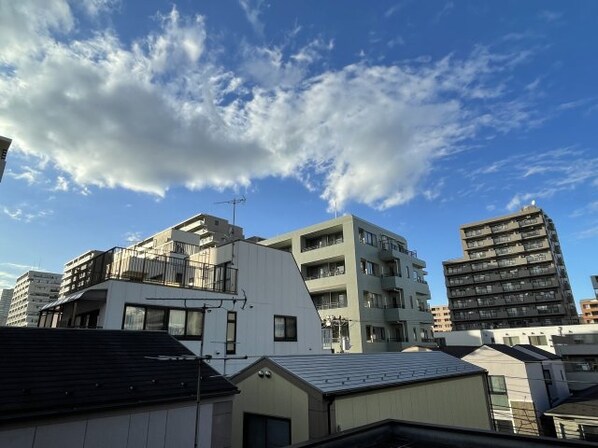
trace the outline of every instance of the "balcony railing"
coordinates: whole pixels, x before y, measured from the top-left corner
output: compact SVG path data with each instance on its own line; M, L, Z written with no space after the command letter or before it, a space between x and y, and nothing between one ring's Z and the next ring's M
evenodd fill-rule
M73 272L71 285L66 295L108 280L122 280L139 283L145 283L235 294L237 290L237 269L224 265L215 265L191 261L186 258L173 257L158 253L116 247L96 256L79 269L75 268Z
M301 251L306 252L322 248L339 244L343 244L344 240L342 236L333 239L324 237L316 242L312 242L304 247Z

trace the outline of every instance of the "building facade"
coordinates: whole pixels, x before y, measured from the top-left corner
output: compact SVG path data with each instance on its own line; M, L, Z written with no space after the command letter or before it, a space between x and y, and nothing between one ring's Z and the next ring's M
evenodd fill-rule
M58 298L62 274L36 271L28 271L17 279L14 289L6 324L8 326L37 326L39 313L42 307L54 301Z
M436 351L412 353L383 353L272 357L262 358L230 379L241 390L233 403L233 425L235 429L232 440L233 448L261 446L285 446L319 438L390 418L434 424L489 430L491 423L486 376L485 370L443 353ZM378 446L370 439L370 446Z
M195 353L212 357L210 364L221 373L231 374L254 361L258 356L316 353L323 353L320 319L291 254L245 241L237 241L201 251L189 256L177 251L167 255L162 252L142 251L123 248L115 248L102 253L86 264L86 270L78 273L77 288L44 308L40 316L40 327L74 327L133 330L167 331Z
M2 179L6 164L6 159L8 151L9 148L12 142L12 140L2 136L0 136L0 182Z
M328 330L327 346L337 352L354 352L358 353L399 351L408 346L418 344L433 344L432 323L433 319L429 309L430 292L425 277L426 263L418 257L416 252L409 249L405 238L354 216L347 215L261 241L260 244L290 252L294 257L321 318L323 327Z
M13 294L14 289L2 289L0 292L0 326L6 325L7 320L11 302Z
M553 221L538 207L531 205L516 213L460 226L460 231L464 257L458 259L443 262L453 329L458 330L575 324L579 322L558 237Z
M438 305L436 306L431 306L431 311L434 321L434 325L433 329L434 333L452 331L452 322L450 316L450 310L448 306L444 305Z
M586 299L580 301L581 314L580 318L582 324L594 324L598 323L598 297L593 299Z

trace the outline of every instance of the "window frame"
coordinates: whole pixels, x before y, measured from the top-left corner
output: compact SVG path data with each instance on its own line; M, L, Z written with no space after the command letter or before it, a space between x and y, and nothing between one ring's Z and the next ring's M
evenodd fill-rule
M273 315L273 334L275 342L297 342L298 338L297 323L297 316L279 315ZM276 336L276 319L284 319L284 336ZM289 336L289 325L290 321L294 323L294 336Z
M236 354L237 329L237 312L233 311L228 311L227 314L226 339L226 354ZM233 335L232 340L229 340L229 329L232 325L233 331ZM230 316L234 316L233 320Z
M134 331L164 331L173 337L180 340L202 340L205 326L205 311L201 308L194 308L172 307L156 305L149 305L134 303L124 303L123 317L120 329ZM136 308L143 309L143 321L141 325L141 329L133 329L125 328L125 325L127 313L127 308ZM184 332L183 334L173 334L169 332L170 318L170 311L185 311ZM158 329L150 330L147 329L147 309L154 311L164 311L163 328L159 330ZM189 334L188 330L189 314L191 312L197 312L201 314L201 334L197 335Z

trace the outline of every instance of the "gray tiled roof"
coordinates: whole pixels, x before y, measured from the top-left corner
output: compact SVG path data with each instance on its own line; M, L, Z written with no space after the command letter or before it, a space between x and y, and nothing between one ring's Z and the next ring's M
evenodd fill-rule
M484 372L484 369L441 352L432 351L430 352L398 352L374 354L345 354L323 355L287 356L275 356L267 358L280 367L324 394L348 393L364 389L380 388L410 383Z

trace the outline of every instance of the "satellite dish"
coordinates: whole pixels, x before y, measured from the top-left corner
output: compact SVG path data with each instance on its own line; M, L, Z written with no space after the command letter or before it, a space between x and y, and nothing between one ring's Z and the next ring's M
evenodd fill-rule
M532 206L535 206L536 205L536 201L534 200L532 200L531 203Z

